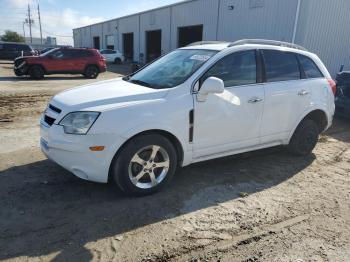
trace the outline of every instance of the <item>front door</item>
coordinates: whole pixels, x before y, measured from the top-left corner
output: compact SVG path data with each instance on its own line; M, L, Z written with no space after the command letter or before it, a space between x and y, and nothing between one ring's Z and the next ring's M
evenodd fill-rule
M264 89L263 85L257 82L257 75L256 50L248 50L250 51L237 52L229 55L223 58L204 74L200 81L201 84L206 78L213 76L222 79L225 85L225 91L221 94L210 94L205 102L198 102L194 97L194 132L193 145L195 158L199 158L221 153L238 150L254 146L259 144L260 128L264 105Z
M45 60L44 65L47 71L52 72L52 73L57 72L57 73L70 71L75 70L77 66L76 63L77 59L74 56L74 50L64 49L59 49L53 53L48 57Z

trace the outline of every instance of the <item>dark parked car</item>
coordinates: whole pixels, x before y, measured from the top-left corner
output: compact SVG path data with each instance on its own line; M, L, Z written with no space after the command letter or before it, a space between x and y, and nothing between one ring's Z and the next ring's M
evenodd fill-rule
M350 118L350 72L344 72L346 71L338 73L336 80L337 84L337 90L335 99L336 111L336 115Z
M103 56L96 49L82 48L55 48L39 56L25 57L20 57L15 60L15 64L14 71L17 76L28 75L34 79L42 79L44 75L55 74L82 74L87 78L95 78L102 72L106 72L106 62Z
M18 57L23 55L24 56L32 56L36 54L36 53L30 45L22 43L2 42L0 40L0 59L4 59L13 60Z

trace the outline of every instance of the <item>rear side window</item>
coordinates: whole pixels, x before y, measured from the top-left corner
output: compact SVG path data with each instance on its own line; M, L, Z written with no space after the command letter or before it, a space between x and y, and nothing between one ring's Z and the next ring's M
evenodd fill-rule
M81 52L81 56L84 57L91 57L95 55L91 52L87 50L82 50Z
M17 51L16 46L17 48L17 45L11 44L4 44L4 49L6 49L8 51Z
M317 78L324 77L323 75L313 60L305 56L301 55L299 55L299 60L302 67L305 73L306 78Z
M247 51L234 53L229 55L225 57L219 61L210 69L205 74L202 79L202 83L206 79L210 77L216 77L224 81L225 87L239 86L241 85L256 84L256 58L255 51L251 51Z
M265 63L265 67L266 75L267 82L275 82L280 81L295 80L300 79L300 72L298 62L295 54L287 52L283 52L274 50L264 50L263 53Z

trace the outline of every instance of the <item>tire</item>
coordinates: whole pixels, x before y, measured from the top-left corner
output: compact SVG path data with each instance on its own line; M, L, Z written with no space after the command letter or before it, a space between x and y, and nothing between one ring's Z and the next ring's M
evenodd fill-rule
M44 78L44 73L45 75L44 71L42 67L37 65L33 65L35 66L31 66L29 70L29 74L32 79L34 79L39 80Z
M114 63L117 64L121 64L121 62L122 62L120 58L115 58Z
M319 128L315 121L308 119L306 119L301 122L295 131L292 137L288 146L288 149L292 154L300 156L304 156L310 154L316 146L320 132Z
M128 195L139 196L148 195L157 192L170 182L175 173L177 166L177 156L176 151L173 145L169 140L162 136L154 134L147 134L138 136L129 141L115 157L112 163L111 170L111 175L114 181L121 190Z
M89 79L94 79L98 77L99 73L99 71L97 67L92 65L90 66L89 66L85 69L84 76Z
M24 75L18 70L15 70L14 73L17 77Z

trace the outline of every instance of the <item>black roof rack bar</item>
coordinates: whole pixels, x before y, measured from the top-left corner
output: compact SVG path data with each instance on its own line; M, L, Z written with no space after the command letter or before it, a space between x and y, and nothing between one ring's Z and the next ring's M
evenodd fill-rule
M307 49L299 45L287 42L273 40L257 39L244 39L242 40L236 41L232 43L227 47L229 47L247 44L254 44L269 45L285 47L297 49L305 51L309 51Z
M221 41L201 41L197 42L194 42L190 44L189 43L186 47L194 46L199 45L203 45L218 44L229 44L229 42Z

